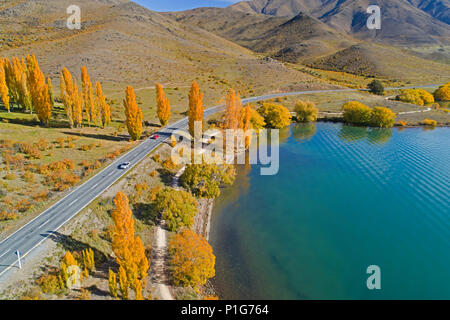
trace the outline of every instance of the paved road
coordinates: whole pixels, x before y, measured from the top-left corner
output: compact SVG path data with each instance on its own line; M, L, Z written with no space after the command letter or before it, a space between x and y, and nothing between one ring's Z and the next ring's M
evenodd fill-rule
M57 230L70 220L83 209L142 160L157 147L169 138L172 131L186 128L188 120L185 118L163 129L158 134L161 136L156 140L148 139L144 141L127 153L118 158L111 164L89 180L75 189L70 193L34 219L15 232L0 243L0 279L10 268L18 266L18 258L16 254L17 249L23 259L27 255L44 241L53 235L55 235ZM267 95L243 99L242 102L247 103L261 101L279 97L309 94L314 93L325 93L359 91L356 89L339 89L335 90L325 90L294 92ZM224 105L220 105L205 110L205 118L224 109ZM130 167L125 170L121 170L117 167L122 163L127 161L131 163Z

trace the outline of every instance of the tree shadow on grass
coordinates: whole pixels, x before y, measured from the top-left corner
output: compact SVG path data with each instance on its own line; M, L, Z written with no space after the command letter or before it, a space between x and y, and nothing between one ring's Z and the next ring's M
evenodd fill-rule
M42 125L38 119L37 118L33 119L25 119L17 117L15 118L0 117L0 122L4 122L14 124L26 126L31 127L41 126L45 128L70 128L69 124L65 121L55 120L54 119L50 120L49 124L48 126Z
M171 173L168 169L162 168L157 169L157 170L160 175L161 181L167 186L171 186L173 181L173 176L172 171Z
M154 127L159 128L163 127L159 124L155 123L151 123L147 121L144 122L145 126L150 127Z
M158 222L159 216L159 215L155 207L154 203L138 203L133 205L133 213L136 218L148 224L154 225Z
M113 141L117 141L115 142L122 141L127 141L129 140L129 136L125 135L112 136L103 134L91 134L75 132L63 132L64 134L77 136L82 137L98 139Z
M50 233L49 238L55 242L61 244L65 251L76 251L80 252L86 249L92 249L94 253L95 265L103 263L107 260L107 256L102 252L92 247L87 244L77 240L70 236L62 234L58 232L50 232L41 236L44 236Z

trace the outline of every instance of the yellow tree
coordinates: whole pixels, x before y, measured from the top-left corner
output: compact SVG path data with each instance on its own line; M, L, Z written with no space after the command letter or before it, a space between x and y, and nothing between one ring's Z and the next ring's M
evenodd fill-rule
M2 101L7 111L10 112L9 99L9 90L7 85L6 80L5 63L3 59L0 59L0 93Z
M126 99L123 101L125 110L127 128L132 140L138 140L142 134L143 126L142 121L143 123L143 116L142 111L137 105L134 91L133 87L129 86L126 89Z
M109 287L111 296L112 296L117 299L117 278L115 273L110 269L109 268L109 272L108 283Z
M252 110L250 104L248 104L241 110L240 123L240 128L243 129L243 130L245 134L248 130L252 129L252 125L251 121L252 117ZM251 136L250 136L246 134L245 137L245 148L248 149L250 145L251 141Z
M78 91L78 88L69 71L65 68L63 68L60 80L61 94L61 98L64 104L66 113L71 127L81 127L82 121L82 100Z
M189 95L189 107L188 112L189 130L190 134L194 137L195 122L202 122L200 127L201 131L203 130L203 115L204 109L202 99L203 101L203 95L200 91L198 84L194 81L192 84ZM198 132L194 139L200 139L202 132Z
M126 274L127 284L135 286L136 280L142 281L147 275L149 264L145 252L145 248L139 236L135 238L134 221L131 211L129 207L129 201L127 196L123 192L119 192L114 199L115 208L111 215L114 222L114 228L112 240L112 248L115 254L117 262ZM119 270L119 281L125 283L124 279L120 280L122 271Z
M48 125L51 115L52 109L51 98L50 98L48 85L45 81L44 75L40 69L37 59L34 55L27 55L26 59L27 61L27 82L30 94L31 99L32 107L36 112L41 123Z
M95 100L96 108L100 113L99 122L101 122L103 126L104 127L105 127L110 124L111 118L111 112L110 107L106 102L106 98L102 90L101 84L98 82L96 82L95 87Z
M16 106L19 106L20 102L20 94L21 90L20 89L24 72L22 65L17 57L12 57L10 61L7 57L4 61L5 69L5 77L6 81L9 91L10 97Z
M161 84L157 83L156 86L156 92L157 110L157 114L161 124L163 126L167 125L171 115L170 103L168 99L165 96L165 94L163 88Z
M214 277L215 273L215 257L211 247L205 239L189 229L186 229L174 236L169 245L170 259L170 263L172 267L174 280L176 285L191 286L197 291L200 285L204 285L208 279Z
M50 99L50 101L53 108L54 105L54 101L53 86L52 81L50 77L47 77L46 83L48 86L48 92Z
M87 67L82 65L81 69L82 87L82 93L83 107L85 115L86 120L89 124L91 123L97 124L98 119L97 118L98 111L94 102L93 89L90 77L87 72Z
M239 94L236 94L234 90L230 89L226 97L226 106L223 121L223 125L224 129L237 129L241 127L241 117L242 103Z
M437 101L450 101L450 82L444 85L440 86L434 93L434 96Z

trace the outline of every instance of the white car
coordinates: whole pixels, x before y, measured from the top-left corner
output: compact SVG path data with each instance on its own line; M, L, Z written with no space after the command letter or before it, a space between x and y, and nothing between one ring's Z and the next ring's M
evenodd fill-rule
M125 162L119 165L119 169L126 169L130 166L130 162Z

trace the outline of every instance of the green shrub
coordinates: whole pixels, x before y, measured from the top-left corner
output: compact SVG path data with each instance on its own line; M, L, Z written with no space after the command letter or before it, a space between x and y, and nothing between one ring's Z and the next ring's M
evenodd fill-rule
M234 181L236 173L234 166L230 165L219 166L215 164L192 164L186 166L185 172L181 175L180 180L183 186L199 197L208 198L217 198L220 194L220 186L223 184L231 185Z
M302 102L304 101L298 101L295 107L295 111L297 115L297 121L300 122L313 122L317 121L319 111L318 109L313 102L308 101Z
M383 95L384 93L384 87L380 81L378 80L373 80L368 86L369 92L374 93L372 94Z
M165 188L157 193L155 203L156 210L161 213L162 217L167 223L170 231L176 231L183 227L190 227L193 225L195 216L198 212L198 206L196 198L186 191L173 189L169 188Z

